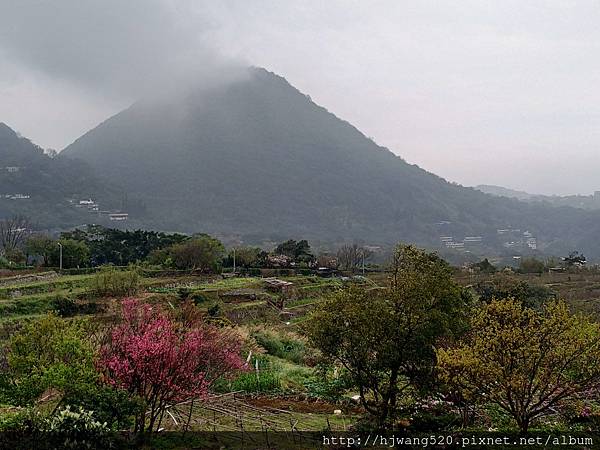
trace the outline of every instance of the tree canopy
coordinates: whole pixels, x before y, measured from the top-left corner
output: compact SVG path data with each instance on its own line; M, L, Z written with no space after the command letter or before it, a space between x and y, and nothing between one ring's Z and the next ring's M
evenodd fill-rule
M395 252L391 267L392 273L388 286L382 289L366 289L355 286L335 292L323 304L318 306L305 326L305 330L311 343L322 352L325 358L344 367L350 374L360 393L361 401L365 408L376 420L378 427L384 427L389 419L394 417L397 406L398 397L410 388L419 389L431 378L435 364L434 346L439 338L451 336L463 330L469 303L468 299L452 278L451 268L435 254L426 252L411 246L399 246Z
M440 378L466 399L476 403L493 403L511 416L522 431L527 432L532 421L546 414L560 402L572 399L577 395L599 385L600 379L600 326L582 317L570 314L565 302L553 302L538 312L513 299L494 300L481 308L472 319L470 334L459 346L447 348L440 348L437 352Z

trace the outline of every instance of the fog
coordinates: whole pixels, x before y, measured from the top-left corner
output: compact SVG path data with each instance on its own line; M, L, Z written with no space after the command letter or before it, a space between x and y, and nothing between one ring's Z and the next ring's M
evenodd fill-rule
M600 71L600 4L592 1L421 1L417 2L377 1L305 1L245 0L236 1L90 0L0 0L0 119L43 147L62 148L86 131L138 99L192 81L207 86L237 77L245 65L263 66L282 75L316 101L406 159L460 184L497 184L536 193L588 193L600 188L595 174L600 168L600 88L597 82Z

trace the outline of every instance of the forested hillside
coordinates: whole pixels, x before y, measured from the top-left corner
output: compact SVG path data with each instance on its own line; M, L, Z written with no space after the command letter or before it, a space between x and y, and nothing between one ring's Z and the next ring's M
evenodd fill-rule
M89 163L104 180L123 185L129 197L140 199L146 206L146 214L137 217L139 225L171 230L235 233L245 236L298 236L335 241L362 239L377 242L411 241L430 246L440 245L440 236L450 236L459 240L466 236L482 236L486 249L502 248L503 240L497 236L497 229L526 229L538 238L539 248L558 253L575 248L600 255L600 247L595 238L600 230L600 215L571 209L525 204L512 199L491 197L473 189L452 184L405 161L366 137L354 127L316 104L281 77L262 69L251 69L237 81L211 89L191 88L141 101L104 122L80 138L62 152L59 159L79 159Z

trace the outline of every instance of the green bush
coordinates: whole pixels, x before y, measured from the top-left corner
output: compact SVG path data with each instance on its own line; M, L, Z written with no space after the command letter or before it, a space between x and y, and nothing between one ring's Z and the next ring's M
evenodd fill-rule
M291 336L276 334L269 330L261 330L252 333L252 336L260 346L264 348L268 353L274 356L291 361L297 364L302 364L306 354L306 348L304 342Z
M221 306L219 302L215 303L208 308L207 312L210 317L217 317L221 315Z
M325 400L331 402L338 402L343 398L344 394L348 388L347 380L341 379L343 378L328 379L319 378L319 379L314 378L305 382L304 386L310 396Z
M177 288L177 293L179 297L180 300L185 300L190 296L193 291L191 288L187 287L181 287Z
M74 387L68 392L63 399L64 403L75 407L94 412L94 417L99 421L106 424L111 430L118 430L129 429L133 422L133 418L139 410L141 404L139 400L132 399L126 391L110 386L98 383L90 383Z
M69 317L73 316L79 312L79 308L75 301L70 297L58 294L50 300L50 304L52 309L55 313L61 317Z
M215 391L220 392L232 392L261 393L282 391L281 379L279 374L264 357L253 358L251 370L240 374L232 380L220 379L214 386ZM258 374L255 370L256 364L258 364Z
M250 393L257 393L272 392L281 390L281 382L279 376L275 373L271 371L262 371L258 375L254 372L243 373L230 383L230 391L234 392L238 391L242 391Z
M87 338L88 323L75 320L66 321L53 315L48 315L29 323L11 337L6 348L5 370L0 380L0 398L5 399L8 403L16 405L31 405L48 389L56 389L67 395L75 389L81 390L82 386L96 383L98 376L94 364L94 348Z
M199 305L207 302L209 299L206 295L200 292L193 292L189 297L194 303L195 305Z
M30 417L30 410L26 409L14 409L16 410L11 410L0 412L0 433L9 432L22 432L27 431L31 424Z
M136 293L139 287L139 274L137 269L133 269L121 271L111 267L107 267L95 274L92 282L94 291L99 295L103 296L120 297L132 295Z
M108 428L106 423L102 423L96 419L92 411L87 411L81 408L72 408L68 405L47 418L44 424L44 430L52 441L60 443L62 448L103 448L105 442L109 446Z

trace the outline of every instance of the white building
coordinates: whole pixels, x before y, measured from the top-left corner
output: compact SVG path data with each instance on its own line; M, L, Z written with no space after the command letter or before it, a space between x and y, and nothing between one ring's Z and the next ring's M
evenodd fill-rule
M129 216L128 213L112 213L110 214L109 215L109 219L112 221L127 221Z

